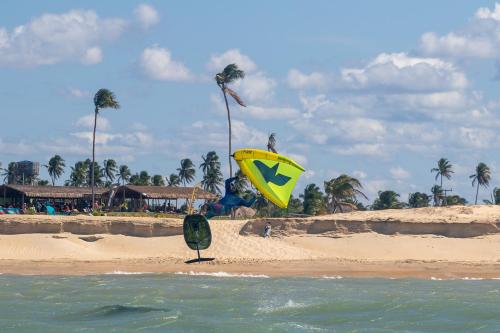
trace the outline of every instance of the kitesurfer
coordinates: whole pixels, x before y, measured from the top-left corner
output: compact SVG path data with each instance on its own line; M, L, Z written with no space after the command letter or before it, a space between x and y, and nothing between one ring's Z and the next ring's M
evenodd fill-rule
M218 201L213 203L209 203L204 206L205 214L204 214L207 219L209 219L215 216L228 215L230 214L232 209L240 206L251 207L256 200L255 196L249 200L244 199L239 196L234 183L238 177L233 177L225 180L225 196Z

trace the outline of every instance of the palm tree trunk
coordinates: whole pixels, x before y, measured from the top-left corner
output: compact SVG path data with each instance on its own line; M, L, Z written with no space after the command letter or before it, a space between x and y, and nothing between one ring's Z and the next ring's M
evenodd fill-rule
M477 187L475 201L475 205L477 205L478 192L479 188L479 183L478 181Z
M233 175L232 170L232 162L231 158L232 150L232 132L231 123L230 112L227 98L224 85L223 84L221 88L223 93L223 94L227 111L228 121L228 128L229 134L228 147L229 151L228 155L230 172L230 179Z
M94 190L95 182L95 177L94 173L95 163L95 145L96 127L98 111L98 110L97 106L95 110L95 115L93 133L92 157L91 174L91 183L92 203L92 210L94 210L95 206L95 188Z

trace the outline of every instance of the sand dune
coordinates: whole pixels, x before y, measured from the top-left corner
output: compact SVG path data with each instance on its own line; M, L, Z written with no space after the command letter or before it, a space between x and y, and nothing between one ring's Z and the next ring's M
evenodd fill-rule
M0 273L53 274L77 274L100 273L114 271L170 272L194 270L277 275L333 275L337 274L361 276L414 276L418 277L441 276L447 277L466 276L500 277L500 209L495 206L476 207L428 208L412 210L400 210L377 212L360 212L302 219L261 219L247 221L211 220L213 239L210 249L201 252L204 257L214 257L215 261L194 265L187 265L183 262L197 255L185 245L181 231L182 221L167 219L92 217L0 216ZM267 220L273 224L273 237L267 240L260 236ZM91 239L82 239L83 235L97 235Z

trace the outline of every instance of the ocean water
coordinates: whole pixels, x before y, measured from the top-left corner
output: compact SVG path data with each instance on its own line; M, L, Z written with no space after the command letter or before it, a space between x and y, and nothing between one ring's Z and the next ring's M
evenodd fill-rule
M263 276L233 276L223 273L208 276L187 274L129 275L118 274L78 277L56 276L14 276L0 275L0 332L247 332L500 332L500 280L415 280L316 278L267 278Z

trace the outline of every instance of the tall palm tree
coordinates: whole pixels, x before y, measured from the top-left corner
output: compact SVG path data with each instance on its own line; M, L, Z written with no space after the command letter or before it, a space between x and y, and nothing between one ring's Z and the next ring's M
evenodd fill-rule
M267 146L268 151L270 151L274 153L277 153L276 148L275 150L276 142L276 135L275 133L271 133L269 136Z
M95 207L95 189L94 191L95 183L95 174L94 170L95 166L95 141L97 121L97 117L101 109L110 108L117 109L120 107L119 103L116 99L114 93L107 89L101 89L97 91L94 97L95 114L94 121L93 133L92 154L91 174L92 202L92 209L96 208Z
M223 71L215 75L215 79L217 84L221 90L223 94L227 111L228 125L229 136L228 145L229 153L228 155L230 171L230 177L232 177L232 163L231 159L232 151L232 135L231 122L230 111L227 98L228 93L240 106L247 107L237 94L227 86L228 84L236 81L236 80L244 78L245 74L243 70L240 70L236 64L230 64L225 67Z
M51 177L53 186L55 185L55 181L64 173L65 162L60 155L55 155L49 160L48 165L43 165L46 167L50 177Z
M117 164L115 160L111 159L106 159L108 160L104 160L103 164L104 174L106 181L110 181L112 183L115 178L115 174L118 170L117 169Z
M341 203L346 201L350 199L356 202L356 196L361 196L367 199L366 195L361 191L362 186L358 179L349 176L345 174L340 175L340 176L324 183L325 191L327 195L327 199L333 213L339 208L342 213L342 208Z
M114 176L117 176L118 177L117 181L120 182L121 180L122 184L124 184L129 180L131 175L131 172L128 166L126 165L120 165L118 169L118 173Z
M437 181L438 178L440 178L440 184L441 190L443 187L443 176L447 178L448 180L451 179L451 174L455 172L452 169L452 165L446 158L442 158L438 160L438 164L437 168L433 168L431 169L431 173L436 172L435 180ZM446 191L444 191L444 202L446 202Z
M173 173L168 177L166 177L166 179L168 186L178 187L181 183L181 181L178 175Z
M188 183L189 183L193 181L195 176L195 170L193 162L190 159L186 158L187 159L182 159L180 163L181 167L177 169L178 173L179 173L179 177L185 188L187 182Z
M479 187L480 185L484 187L488 187L490 179L491 179L491 173L490 169L485 163L481 162L477 165L476 169L475 174L469 176L471 177L468 178L472 179L472 185L473 187L477 181L477 186L475 199L475 203L477 206L477 202Z

